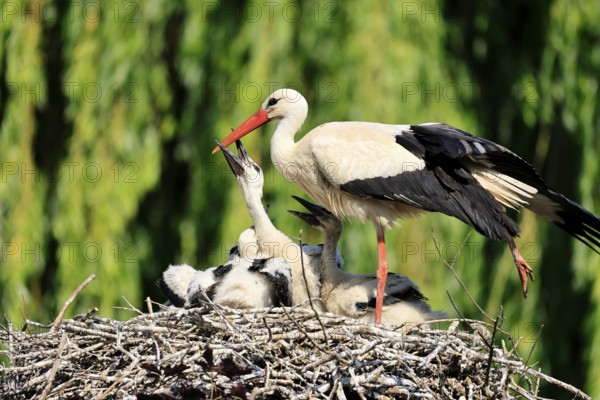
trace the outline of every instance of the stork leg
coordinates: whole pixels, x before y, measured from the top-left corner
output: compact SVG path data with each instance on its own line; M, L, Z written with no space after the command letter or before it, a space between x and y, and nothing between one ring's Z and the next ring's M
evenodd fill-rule
M376 225L377 238L378 242L378 263L377 278L378 282L375 315L375 324L381 324L383 302L388 271L388 267L386 250L384 233L384 229L381 225Z
M527 299L527 282L528 276L534 282L534 277L533 270L528 264L525 260L520 254L514 241L512 237L508 241L509 246L511 250L514 260L522 285L523 296Z

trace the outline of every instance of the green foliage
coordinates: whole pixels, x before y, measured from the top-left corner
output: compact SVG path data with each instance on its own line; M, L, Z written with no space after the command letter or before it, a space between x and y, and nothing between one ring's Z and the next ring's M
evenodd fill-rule
M599 28L600 10L595 1L469 2L455 5L436 2L332 2L324 0L257 2L139 0L98 2L2 1L0 15L0 279L2 310L11 320L52 319L74 288L93 272L97 277L72 304L68 316L98 306L104 316L128 317L114 306L124 306L123 296L139 306L146 295L162 301L155 282L167 264L184 262L201 267L222 263L230 246L250 223L235 182L221 155L209 156L215 142L255 111L274 88L290 86L303 92L311 108L303 131L332 120L367 120L391 123L445 122L506 145L533 163L552 186L592 210L598 210L600 167L598 80L600 73ZM506 318L503 328L525 338L518 347L555 376L600 394L595 378L600 372L600 301L599 256L527 211L517 216L523 233L517 243L539 277L524 302L507 246L471 234L454 268L484 310L494 317L502 305ZM457 316L447 295L465 316L482 318L436 252L434 234L444 257L452 259L471 230L460 222L438 214L404 221L387 235L391 270L411 276L429 298L433 307ZM302 192L284 180L270 164L268 148L272 125L244 140L248 150L266 173L265 200L277 226L295 238L302 228L305 242L318 242L321 236L285 211L298 206L289 198ZM376 246L373 227L348 221L340 246L351 272L375 272ZM533 346L541 324L545 325L539 345Z

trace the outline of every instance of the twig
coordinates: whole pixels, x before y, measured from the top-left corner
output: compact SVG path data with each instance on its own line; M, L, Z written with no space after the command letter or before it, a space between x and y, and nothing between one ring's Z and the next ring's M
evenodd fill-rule
M124 296L122 296L123 300L127 303L127 305L131 308L117 307L114 308L127 310L129 311L133 311L139 314L140 315L144 314L143 312L136 307Z
M494 342L497 331L497 329L501 326L504 319L503 311L503 307L500 305L500 310L494 324L494 328L492 332L492 336L489 345L489 354L488 363L486 371L486 375L484 383L484 387L488 387L490 373L491 371L493 355L494 347Z
M270 374L271 376L270 367L270 363L268 362L266 362L265 373L265 388L269 388L270 384Z
M539 329L538 333L532 346L524 363L524 369L526 369L527 368L531 357L538 342L542 332L544 325L541 325ZM519 385L521 381L521 377L519 377L518 382ZM516 348L516 344L514 347ZM539 388L539 384L538 382L538 386ZM539 377L538 380L539 382Z
M156 352L155 360L157 365L161 365L161 357L160 348L158 343L155 337L152 338L152 339L155 346Z
M65 346L66 341L67 337L67 333L64 331L61 337L60 343L58 347L55 361L48 377L47 383L40 397L40 400L45 400L48 394L51 389L55 377L61 362L62 353Z
M97 313L99 309L96 307L95 307L91 309L86 313L84 314L79 314L73 317L73 320L84 322L88 319L93 315Z
M282 307L282 309L286 315L292 322L300 332L304 334L304 335L314 346L322 351L324 351L311 337L306 331L306 330L301 327L297 321L297 320L292 317L289 313L286 307Z
M13 369L14 365L13 361L14 355L13 357L14 351L14 339L13 334L14 328L12 323L5 314L5 318L7 321L7 328L8 340L9 346L8 347L9 369ZM13 386L12 372L7 374L8 384L12 389L16 389L17 383L16 385L16 380L14 387Z
M66 311L70 305L76 297L91 281L95 279L96 275L92 274L84 281L79 285L67 300L63 306L59 313L55 319L50 330L51 332L55 331L58 325L62 319Z
M205 300L211 307L220 316L222 320L234 330L236 331L243 337L247 340L250 340L250 338L236 327L235 325L230 322L228 318L224 315L219 306L212 302L212 300L207 296L206 292L202 290L200 292L204 298Z
M7 316L5 315L6 320L7 318L8 331L9 347L8 351L10 352L8 353L9 359L9 368L13 368L13 359L12 355L14 352L14 345L13 330L14 330L13 326L12 321L8 320Z
M137 359L133 359L133 362L128 366L126 370L122 372L112 384L111 386L110 386L97 397L96 396L96 400L101 400L105 398L116 388L119 383L121 383L125 376L127 376L130 371L138 364Z
M306 274L304 261L303 256L302 229L299 232L300 259L302 268L302 274L307 293L309 301L310 306L314 313L316 318L322 329L325 341L325 345L329 347L329 342L325 327L322 322L317 311L314 306L312 299L312 295L309 288L308 281Z
M529 363L530 359L537 344L541 335L544 325L541 325L539 329L538 333L535 339L534 343L531 348L526 360L524 364L525 364L526 367Z
M453 307L460 317L461 320L467 320L458 308L452 297L450 293L446 290L447 295Z
M262 319L265 327L266 327L267 330L269 335L269 341L272 341L273 335L272 336L272 331L268 323L267 322L266 317L263 315Z
M453 274L455 278L459 283L471 301L486 318L491 321L494 321L494 319L490 317L476 301L471 294L464 283L460 278L455 270L454 266L460 255L465 245L471 234L471 232L468 233L451 263L450 264L442 254L439 244L435 236L434 230L432 228L432 237L436 250L444 264L450 269Z
M154 313L153 310L152 302L150 298L151 297L146 297L146 304L148 311L149 314L153 314Z

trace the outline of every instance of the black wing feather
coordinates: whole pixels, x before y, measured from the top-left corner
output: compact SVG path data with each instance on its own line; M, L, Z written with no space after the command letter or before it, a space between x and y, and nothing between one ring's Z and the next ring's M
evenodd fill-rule
M291 292L290 282L288 278L285 274L278 272L274 272L270 273L264 273L267 279L274 285L275 289L275 301L274 302L275 306L280 306L289 307L292 305Z
M394 176L382 178L373 178L351 181L339 186L342 190L361 197L369 197L385 200L399 201L420 209L435 212L440 212L455 217L472 226L480 233L493 239L506 239L519 235L519 229L515 222L506 214L504 209L489 192L482 188L466 168L457 161L441 157L425 158L425 168L421 170L411 171Z
M474 136L468 133L444 124L411 125L411 131L405 132L396 137L398 143L424 158L435 156L440 156L450 159L465 159L491 167L496 172L506 175L537 189L539 196L543 196L555 203L558 207L556 214L561 221L552 220L556 225L600 254L600 218L565 196L551 189L531 164L506 148L488 140ZM466 147L463 142L467 143Z
M547 186L542 178L532 165L508 149L489 140L474 136L466 132L445 124L427 124L423 125L412 125L410 131L406 131L395 138L398 143L412 151L410 147L419 146L411 142L416 141L421 147L419 157L439 156L452 159L467 159L487 165L491 165L496 172L509 176L538 189L547 188Z
M552 190L548 189L545 195L558 204L560 208L555 214L563 221L553 221L556 225L582 242L596 252L600 254L600 219L592 213L578 204L559 193Z
M263 274L266 278L274 287L274 302L275 306L284 306L288 307L292 305L291 294L291 283L288 276L282 272L265 270L266 263L272 258L263 258L261 259L256 259L252 260L252 264L248 269L249 271Z
M225 264L217 267L213 272L213 274L216 280L220 280L226 275L233 269L233 265L229 263Z

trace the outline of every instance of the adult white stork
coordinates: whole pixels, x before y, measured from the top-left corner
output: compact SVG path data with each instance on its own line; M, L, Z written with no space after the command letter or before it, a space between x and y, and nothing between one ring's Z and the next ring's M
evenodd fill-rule
M549 187L531 165L509 150L497 144L444 124L432 123L420 125L391 125L367 122L334 122L323 124L309 132L302 140L295 142L294 137L306 118L308 107L304 96L292 89L280 89L270 95L259 110L230 134L222 143L225 147L273 119L278 121L271 143L271 160L288 181L294 182L318 203L340 217L373 221L377 233L379 260L376 322L380 322L387 269L384 229L391 227L395 219L414 215L424 211L440 212L458 218L489 238L508 241L521 280L524 297L527 292L527 276L533 277L532 269L521 256L513 240L520 233L517 224L506 214L505 206L517 209L525 207L548 219L598 252L600 245L600 220L593 214Z

